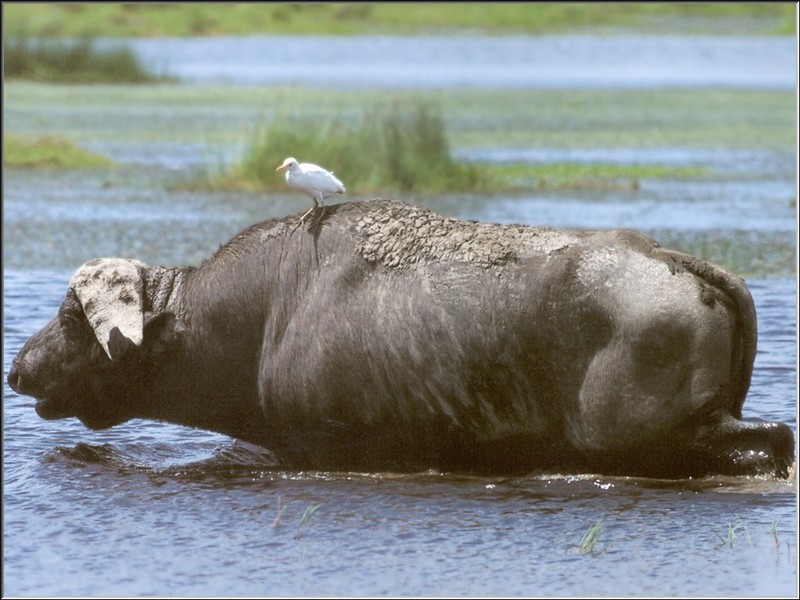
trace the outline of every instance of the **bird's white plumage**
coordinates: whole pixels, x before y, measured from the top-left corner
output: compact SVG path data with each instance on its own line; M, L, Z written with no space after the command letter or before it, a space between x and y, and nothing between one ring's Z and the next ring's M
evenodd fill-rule
M323 203L323 199L346 192L345 186L333 173L317 165L309 163L299 163L294 157L288 157L275 171L286 169L286 181L289 186L304 193L313 199L316 206Z

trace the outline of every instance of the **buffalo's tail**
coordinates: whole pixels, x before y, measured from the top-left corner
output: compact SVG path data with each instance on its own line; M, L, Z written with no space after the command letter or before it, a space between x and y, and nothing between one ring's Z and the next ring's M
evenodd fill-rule
M735 306L735 329L731 364L735 371L735 379L732 383L731 410L734 417L741 419L741 411L750 386L757 345L757 323L755 307L750 291L743 279L707 261L675 251L659 249L671 259L688 271L727 295Z

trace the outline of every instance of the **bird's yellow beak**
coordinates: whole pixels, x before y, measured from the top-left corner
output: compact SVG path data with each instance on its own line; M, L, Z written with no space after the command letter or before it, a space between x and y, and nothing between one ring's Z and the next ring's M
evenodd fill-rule
M281 170L287 166L286 164L280 164L275 170L276 172Z

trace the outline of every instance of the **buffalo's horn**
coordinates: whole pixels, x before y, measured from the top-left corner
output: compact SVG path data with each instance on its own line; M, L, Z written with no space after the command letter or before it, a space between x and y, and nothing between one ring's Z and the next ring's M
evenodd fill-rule
M145 268L144 264L135 260L112 258L102 258L87 262L78 269L71 279L69 285L77 296L98 341L111 360L117 360L131 344L140 346L143 338L143 279L141 269Z

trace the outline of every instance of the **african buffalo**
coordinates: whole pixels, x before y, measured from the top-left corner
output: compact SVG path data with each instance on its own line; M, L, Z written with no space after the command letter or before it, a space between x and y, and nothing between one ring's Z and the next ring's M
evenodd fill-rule
M286 467L343 470L446 470L501 474L567 470L663 477L764 473L786 476L794 456L794 434L785 424L741 421L741 409L749 388L756 347L756 318L752 300L743 280L699 259L662 248L650 238L629 230L590 231L458 221L412 205L382 199L323 207L302 227L296 216L266 221L244 230L198 267L159 267L125 259L95 259L78 268L56 318L28 340L15 359L7 379L14 391L37 398L36 411L43 419L79 418L88 428L104 429L136 417L208 429L270 448Z

